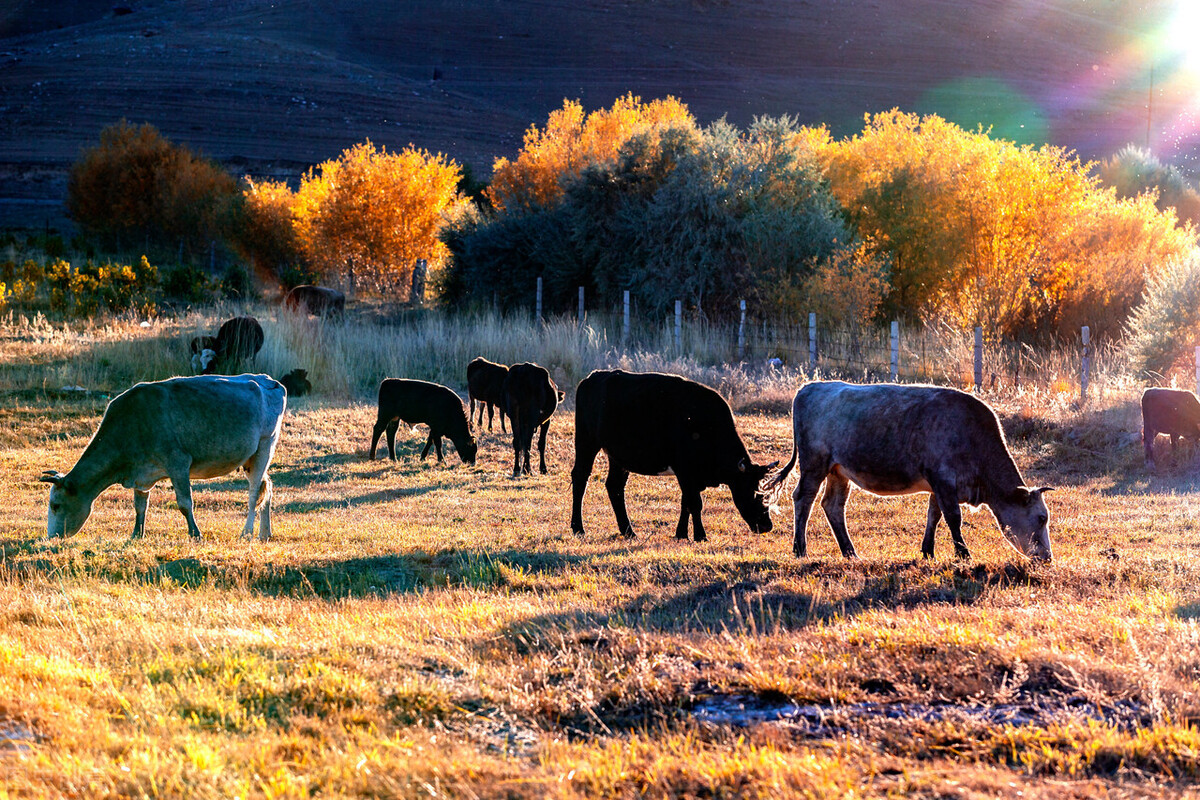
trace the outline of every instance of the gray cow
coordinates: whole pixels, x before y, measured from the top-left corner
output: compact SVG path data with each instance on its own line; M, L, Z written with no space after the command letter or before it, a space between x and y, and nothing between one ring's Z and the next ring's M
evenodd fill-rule
M955 389L930 386L905 386L890 384L856 385L833 381L808 383L797 392L793 404L794 449L790 462L764 486L768 491L781 485L795 464L801 473L793 495L795 514L794 552L798 557L806 555L806 528L811 506L823 481L825 485L822 507L845 557L858 556L845 526L845 505L852 483L880 496L930 492L926 529L921 548L924 557L934 557L934 530L944 515L959 558L971 557L962 536L959 503L989 506L1009 544L1027 557L1049 561L1052 557L1048 528L1048 512L1043 496L1050 488L1026 488L1006 444L995 413L981 400Z
M51 483L47 528L48 538L74 535L89 518L95 498L113 483L133 489L136 519L132 537L143 535L150 488L162 478L170 478L191 537L202 538L194 518L190 480L223 476L241 467L249 478L249 508L242 538L252 537L257 511L261 507L260 540L269 539L272 483L266 473L278 441L286 405L285 388L269 376L249 374L229 377L205 375L137 384L111 401L96 432L72 470L64 475L56 471L45 471L39 480Z

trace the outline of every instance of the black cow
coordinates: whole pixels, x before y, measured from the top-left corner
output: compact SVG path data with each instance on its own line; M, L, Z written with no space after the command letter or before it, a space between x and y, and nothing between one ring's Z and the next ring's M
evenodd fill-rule
M312 384L307 378L307 371L304 369L296 368L282 377L280 381L287 391L289 398L298 397L311 393L312 389Z
M470 427L462 401L450 388L437 384L418 380L384 379L379 386L377 420L374 426L369 458L375 459L376 448L381 435L386 431L390 460L396 460L394 440L400 420L411 426L422 422L430 427L428 439L421 454L422 460L427 456L431 447L435 448L439 463L443 461L442 436L448 436L454 444L463 462L474 465L477 453L477 444Z
M1165 433L1170 437L1173 462L1177 460L1177 445L1180 439L1189 439L1195 442L1200 441L1200 401L1192 391L1160 388L1149 388L1142 393L1141 402L1143 421L1143 438L1146 466L1154 466L1153 443L1158 433Z
M626 509L624 491L630 472L645 475L675 475L681 488L681 510L675 537L687 540L690 515L696 542L707 539L702 523L702 489L728 484L737 510L754 532L769 532L773 526L760 483L775 465L754 465L736 429L729 405L715 390L678 376L654 373L630 373L618 370L593 372L579 383L576 396L575 463L572 472L573 505L571 526L574 533L583 535L582 500L597 453L604 449L610 464L606 485L621 536L635 536Z
M478 403L478 425L482 429L485 406L488 414L488 431L492 431L493 408L498 409L502 432L505 432L505 412L503 402L503 386L509 370L508 366L488 361L481 356L471 361L467 367L468 396L470 405L469 418L474 421L476 403Z
M244 361L251 360L256 364L256 357L265 340L263 329L254 316L240 316L229 319L222 324L216 336L201 336L193 338L190 344L193 371L207 374L232 369L239 372Z
M343 315L345 308L345 295L340 291L329 288L310 285L301 285L295 287L288 292L283 301L284 306L298 313L306 313L321 317Z
M1027 488L1006 445L996 414L983 401L951 388L886 384L859 385L816 381L802 386L793 401L794 451L788 464L765 485L769 491L781 485L794 465L800 468L800 479L794 491L794 554L806 555L806 528L811 506L823 480L825 484L822 506L844 557L858 557L845 525L845 506L851 482L879 496L930 492L926 527L921 549L925 558L934 557L934 530L944 514L959 558L971 557L962 537L960 503L989 506L1009 544L1026 556L1048 561L1052 558L1048 529L1048 511L1042 495L1050 488Z
M546 369L536 364L522 363L510 367L502 385L503 409L510 418L515 458L513 475L531 474L530 455L534 430L540 426L539 446L541 474L546 474L545 445L550 418L564 397L563 393L557 389Z

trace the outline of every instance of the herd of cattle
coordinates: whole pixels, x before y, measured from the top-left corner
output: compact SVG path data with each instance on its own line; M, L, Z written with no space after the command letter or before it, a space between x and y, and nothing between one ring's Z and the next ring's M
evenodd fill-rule
M580 381L575 394L575 459L572 471L571 531L583 536L582 502L596 456L604 450L610 465L605 485L621 537L635 536L626 508L625 489L629 475L675 475L682 493L676 538L687 539L690 524L694 541L704 541L702 490L727 485L737 510L753 532L772 530L770 508L794 468L799 474L794 491L794 554L806 556L806 525L818 491L824 486L822 508L844 557L858 556L846 526L845 507L852 483L878 496L929 492L928 512L921 553L933 558L935 528L944 517L958 558L971 556L961 534L961 504L989 507L1007 541L1024 556L1048 562L1052 557L1045 495L1052 487L1027 487L1008 449L996 413L979 398L956 389L932 386L811 381L798 389L792 405L793 451L785 466L754 464L737 430L729 404L713 389L676 375L599 370ZM169 477L192 538L201 537L193 515L190 479L221 477L242 467L249 480L249 508L242 536L250 539L259 516L259 539L270 538L272 484L267 472L279 438L294 373L280 381L262 374L198 375L137 384L111 401L94 436L70 472L45 471L39 479L50 484L47 537L71 536L83 526L99 493L115 483L134 490L135 538L143 534L150 488ZM394 437L401 421L430 428L421 459L433 448L442 462L442 438L449 438L464 463L474 464L479 446L472 432L476 411L481 429L486 408L489 431L497 411L502 431L508 418L514 449L513 477L530 474L530 450L537 430L541 472L546 474L545 446L550 420L564 397L545 368L531 363L508 366L477 358L466 367L469 409L449 387L418 380L386 379L380 384L369 458L386 431L389 458L396 460ZM1180 438L1200 441L1200 401L1189 391L1147 388L1142 397L1146 464L1153 465L1153 441L1159 432L1170 435L1173 455ZM196 337L197 368L255 358L264 337L254 317L239 317L226 322L215 337Z

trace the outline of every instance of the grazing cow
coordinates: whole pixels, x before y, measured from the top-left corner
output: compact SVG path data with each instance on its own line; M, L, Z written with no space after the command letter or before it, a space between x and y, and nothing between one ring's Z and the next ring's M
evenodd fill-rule
M492 431L493 411L494 406L499 412L502 432L505 432L505 412L503 402L503 385L509 370L509 366L491 362L479 356L467 365L467 382L470 407L469 418L474 421L476 405L478 402L478 418L477 425L482 429L485 406L488 414L488 431Z
M222 324L216 337L202 336L193 338L190 345L192 353L192 367L194 372L209 374L226 369L239 369L244 361L251 360L256 364L256 357L264 342L264 334L260 323L252 316L239 316L228 320Z
M524 363L511 366L502 384L502 410L508 414L513 437L514 459L513 477L531 473L530 455L534 430L540 427L539 448L541 473L546 475L545 447L550 418L565 395L557 389L546 369L536 364Z
M924 557L933 558L935 527L944 515L959 558L971 557L962 536L959 503L989 506L1009 544L1027 557L1049 561L1052 557L1048 529L1048 511L1042 495L1051 488L1027 488L1008 450L996 415L986 404L971 395L951 388L886 384L862 385L819 381L806 384L796 393L793 404L794 450L790 462L765 485L769 491L781 485L794 465L799 467L800 479L793 493L795 516L794 554L806 556L806 526L812 504L823 480L825 485L822 507L844 556L857 557L845 524L845 506L851 482L879 496L930 492L926 527L921 549Z
M385 379L379 386L377 420L374 426L369 458L374 460L378 441L386 429L388 451L391 460L396 461L394 438L401 419L408 425L428 424L430 431L420 459L425 459L431 447L435 447L438 463L443 461L442 436L448 436L454 444L462 461L471 465L475 463L477 452L476 438L472 435L463 404L459 397L448 387L426 381L399 379Z
M295 312L310 314L320 317L344 315L345 306L345 296L342 292L329 288L310 285L300 285L291 289L284 298L284 306Z
M582 500L597 452L605 450L610 464L605 486L616 517L619 534L629 538L635 535L626 510L624 489L631 472L643 475L675 475L681 488L681 510L675 537L687 540L689 516L693 524L695 542L707 539L702 522L702 490L727 484L740 515L754 532L769 532L773 526L760 483L777 464L754 465L736 429L729 404L714 390L679 376L655 373L630 373L618 370L593 372L579 383L576 395L575 463L572 472L573 505L571 526L574 533L583 535Z
M1170 437L1173 463L1177 460L1177 445L1180 439L1189 439L1200 443L1200 401L1192 391L1161 388L1149 388L1144 391L1141 398L1145 460L1147 467L1154 467L1153 444L1158 433L1165 433Z
M47 537L73 536L89 518L94 500L107 487L117 483L134 490L135 524L132 537L143 536L149 491L158 480L169 477L192 539L202 538L193 514L190 479L215 478L242 468L249 479L249 507L242 538L252 537L257 510L261 507L260 540L270 538L272 483L266 473L278 441L287 398L283 386L267 375L194 376L137 384L109 402L99 427L73 469L65 475L47 470L39 480L53 484L50 492Z
M312 384L307 378L307 370L296 368L282 377L280 381L287 391L289 397L299 397L311 393L312 389Z

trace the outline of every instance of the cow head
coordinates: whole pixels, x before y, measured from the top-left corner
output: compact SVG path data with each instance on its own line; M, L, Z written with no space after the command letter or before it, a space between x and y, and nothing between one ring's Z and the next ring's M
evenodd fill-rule
M778 462L770 465L754 465L748 457L743 457L739 462L729 482L731 493L735 506L753 532L764 533L771 531L773 526L765 495L762 490L762 482Z
M468 432L468 439L460 446L456 441L456 446L463 462L469 465L475 465L478 449L476 437L472 434Z
M82 496L78 491L71 478L53 470L46 470L38 480L52 484L49 500L47 523L47 537L51 538L72 536L80 530L90 515L94 499Z
M1048 523L1049 513L1043 497L1052 487L1031 488L1019 486L1001 500L991 504L992 510L1006 539L1017 551L1034 560L1052 561L1052 551L1049 538Z

